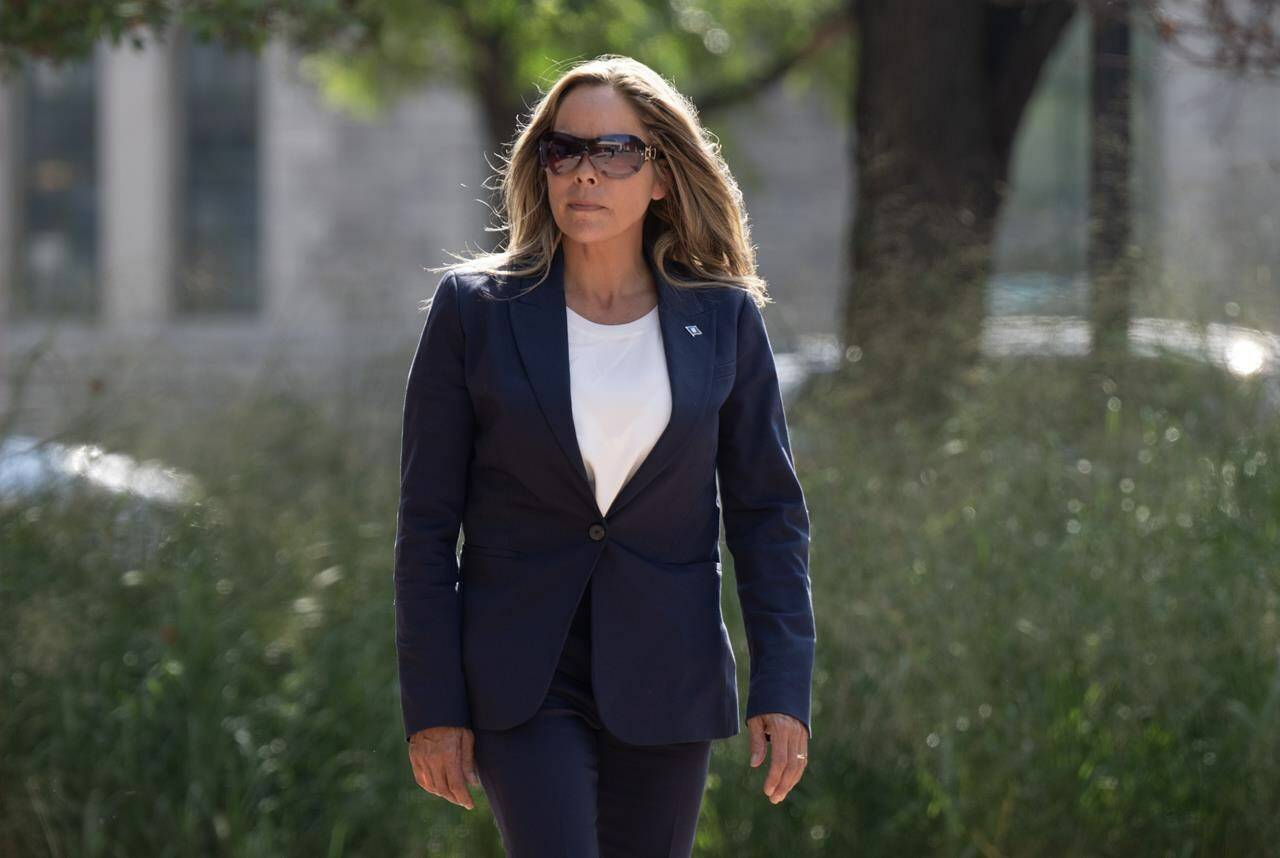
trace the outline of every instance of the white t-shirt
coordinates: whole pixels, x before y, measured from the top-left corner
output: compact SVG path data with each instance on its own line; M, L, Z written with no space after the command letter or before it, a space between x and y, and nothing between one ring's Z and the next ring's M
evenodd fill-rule
M671 410L671 393L657 305L646 315L628 323L611 325L592 322L566 306L573 421L586 470L601 511L607 513L616 494L635 472L667 426Z

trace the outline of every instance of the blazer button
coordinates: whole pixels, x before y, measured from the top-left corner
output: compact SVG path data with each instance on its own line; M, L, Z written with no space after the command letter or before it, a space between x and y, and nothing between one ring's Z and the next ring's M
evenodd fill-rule
M606 529L601 523L593 523L588 530L588 534L591 539L595 541L599 541L603 540L606 534Z

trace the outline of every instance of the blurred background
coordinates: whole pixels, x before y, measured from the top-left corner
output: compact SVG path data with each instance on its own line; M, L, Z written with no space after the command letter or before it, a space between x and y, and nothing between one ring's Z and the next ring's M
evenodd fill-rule
M405 751L396 685L391 576L403 388L428 299L450 254L501 245L492 177L522 115L568 64L612 51L646 61L695 101L745 193L796 457L812 518L811 577L819 631L810 766L784 803L768 803L743 734L716 744L697 840L697 855L1280 855L1280 422L1276 418L1280 314L1280 7L1272 0L930 0L407 3L403 0L87 0L81 4L4 3L0 20L0 855L502 855L482 791L471 814L417 788ZM727 546L723 598L745 704L747 653Z

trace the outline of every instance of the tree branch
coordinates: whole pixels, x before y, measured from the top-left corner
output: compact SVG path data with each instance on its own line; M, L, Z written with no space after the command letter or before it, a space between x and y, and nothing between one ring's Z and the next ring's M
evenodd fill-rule
M772 86L790 71L820 51L836 38L852 28L853 18L850 8L846 6L835 9L817 22L804 42L793 48L784 51L760 68L755 74L738 81L733 81L693 96L693 100L700 112L704 114L730 107L736 104L757 97L763 90Z

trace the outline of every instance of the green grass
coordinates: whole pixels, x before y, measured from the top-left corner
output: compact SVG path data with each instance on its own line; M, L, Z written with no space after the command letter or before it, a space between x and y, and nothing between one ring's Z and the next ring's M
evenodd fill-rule
M1137 363L1122 381L1108 381L1068 361L989 363L968 376L942 420L866 398L849 378L816 379L787 410L813 522L811 568L819 635L811 761L803 780L780 806L762 796L764 769L749 768L746 734L717 744L698 837L698 855L1021 856L1276 855L1280 801L1280 657L1280 423L1262 409L1257 385L1174 359ZM348 429L302 403L276 395L201 420L183 432L123 433L111 444L196 470L208 489L198 507L152 518L146 530L126 528L125 504L89 497L29 504L0 514L0 855L502 855L483 792L470 813L418 789L407 764L395 680L391 575L399 431L396 412L363 418L379 432ZM746 650L726 548L725 609L737 651L745 706Z
M822 731L806 778L813 803L795 830L821 827L825 852L838 855L1273 855L1280 828L1280 743L1274 729L1280 696L1278 598L1280 579L1280 424L1261 410L1258 386L1176 360L1135 363L1122 384L1071 363L1043 360L985 366L974 374L943 421L926 421L859 398L852 387L817 382L795 420L804 448L806 493L813 516L811 569L819 627L816 731Z

